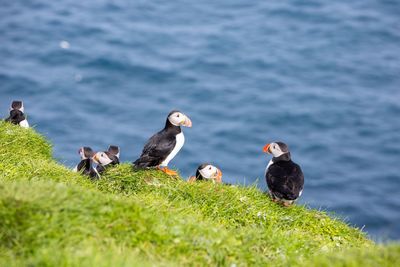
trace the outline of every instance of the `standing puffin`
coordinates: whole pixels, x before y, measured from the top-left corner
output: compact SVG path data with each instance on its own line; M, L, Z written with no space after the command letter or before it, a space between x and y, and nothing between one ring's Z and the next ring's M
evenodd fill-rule
M10 116L4 121L10 122L16 125L19 125L24 128L29 128L29 124L24 113L24 109L23 102L21 101L13 101L10 108Z
M217 183L222 183L222 171L216 167L210 164L206 163L203 163L205 164L202 164L197 168L196 175L189 178L188 182L194 182L200 180L210 180Z
M279 202L285 206L289 206L292 204L301 196L304 184L304 178L303 173L299 165L298 165L291 160L291 156L287 145L282 142L274 142L263 146L263 152L274 155L266 167L265 176L271 197L274 202Z
M163 129L151 137L147 142L144 147L140 158L133 162L134 167L141 168L157 167L168 175L178 175L175 171L168 169L168 164L176 155L180 150L184 144L185 139L182 131L181 126L189 127L193 126L191 120L184 114L179 111L174 110L169 113L164 129Z
M77 166L72 170L76 172L81 172L86 175L93 179L97 179L101 177L100 176L96 169L92 166L92 158L94 154L94 151L89 147L81 147L78 151L81 157L81 160Z
M120 163L119 160L120 150L118 146L110 145L107 151L101 152L97 152L93 157L93 161L97 163L98 164L96 168L97 172L100 173L104 172L107 167L112 166L118 165Z

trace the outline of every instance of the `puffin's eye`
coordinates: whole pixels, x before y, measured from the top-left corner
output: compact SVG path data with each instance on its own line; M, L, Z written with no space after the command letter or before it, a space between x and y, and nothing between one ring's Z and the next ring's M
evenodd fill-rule
M177 113L177 117L180 117L179 113L178 115Z
M102 152L101 156L104 157L104 154Z
M209 171L210 170L213 168L209 167Z

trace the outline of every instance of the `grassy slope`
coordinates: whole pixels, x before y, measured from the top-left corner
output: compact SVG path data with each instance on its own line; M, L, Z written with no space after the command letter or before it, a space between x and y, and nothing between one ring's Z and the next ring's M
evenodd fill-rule
M69 266L74 265L87 266L178 265L230 265L245 266L249 265L278 266L294 265L321 266L334 264L340 266L374 265L381 266L400 265L400 246L378 247L362 233L340 221L329 217L325 213L300 206L283 208L274 204L253 186L248 188L207 183L189 184L181 180L174 180L157 171L143 171L133 172L128 163L111 170L99 182L92 182L57 163L51 158L51 147L44 138L31 129L24 129L0 122L0 266L40 265L49 266Z

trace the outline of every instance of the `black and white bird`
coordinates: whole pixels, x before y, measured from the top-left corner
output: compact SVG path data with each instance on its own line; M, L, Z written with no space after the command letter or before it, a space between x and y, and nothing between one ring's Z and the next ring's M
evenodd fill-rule
M265 175L270 195L273 201L278 202L286 206L293 204L302 194L304 183L304 176L300 166L292 161L288 146L282 142L274 142L264 146L263 149L264 153L272 154L273 158L269 162L266 168Z
M94 155L94 151L89 147L81 147L78 151L81 157L81 161L78 164L78 165L72 170L76 172L80 172L83 174L88 176L93 179L99 179L100 177L99 173L97 171L93 166L93 163L92 158Z
M133 162L134 168L144 168L157 167L168 175L177 175L177 172L169 169L168 166L169 162L174 158L183 146L185 139L180 126L191 127L192 123L188 116L179 111L174 110L169 113L164 129L163 129L154 135L148 140L143 149L140 158Z
M24 106L22 101L13 101L10 108L10 113L9 117L4 120L11 123L12 123L16 125L19 125L24 128L29 128L29 124L24 113Z
M114 166L119 164L120 163L119 159L120 153L120 149L119 147L114 145L110 145L107 151L99 152L95 153L93 157L93 161L98 164L96 168L97 172L101 174L107 168L110 166Z
M218 168L208 163L203 163L205 164L202 164L197 168L195 176L190 177L188 181L190 182L201 181L212 181L216 183L222 183L222 171Z

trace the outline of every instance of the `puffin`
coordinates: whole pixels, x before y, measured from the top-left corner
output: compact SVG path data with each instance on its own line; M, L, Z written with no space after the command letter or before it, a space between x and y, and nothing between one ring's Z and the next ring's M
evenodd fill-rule
M99 179L100 177L99 173L97 171L92 165L93 165L92 158L94 155L94 151L89 147L81 147L78 151L81 157L81 161L78 164L73 170L73 171L78 172L82 172L83 174L88 176L93 179Z
M174 158L184 145L185 138L181 128L181 126L192 127L192 123L188 116L177 110L173 110L168 114L164 129L155 134L148 140L143 149L140 157L135 161L133 163L134 168L147 168L156 167L162 171L169 175L177 175L177 172L169 169L168 166L169 162Z
M11 123L13 124L18 125L19 125L24 128L29 128L29 124L24 113L24 106L22 101L13 101L10 108L10 113L9 117L4 120Z
M304 184L304 176L300 166L292 161L288 146L282 142L273 142L265 145L263 148L263 152L270 154L274 157L269 162L265 171L265 176L269 191L270 196L274 202L277 202L285 206L290 206L301 196Z
M110 145L107 151L99 152L95 153L93 157L93 161L98 164L96 168L97 172L101 174L103 172L104 172L107 167L112 166L118 165L120 163L119 158L120 153L120 149L119 147L114 145Z
M203 181L212 181L215 183L222 183L222 171L218 168L208 163L202 163L204 164L199 165L196 171L196 172L195 176L190 177L188 181L188 182Z

